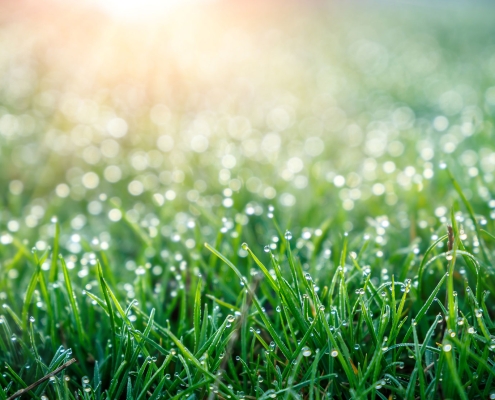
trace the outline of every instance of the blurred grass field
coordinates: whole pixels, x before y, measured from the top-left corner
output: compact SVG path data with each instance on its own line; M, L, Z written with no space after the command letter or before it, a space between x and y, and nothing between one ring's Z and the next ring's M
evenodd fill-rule
M493 261L495 257L495 31L493 7L487 3L372 3L326 4L322 2L193 3L148 15L120 14L89 4L83 7L54 2L51 8L25 1L4 3L0 21L0 183L0 363L0 400L49 375L23 398L46 399L341 399L478 399L495 398L495 323ZM50 374L74 356L78 361L55 375Z

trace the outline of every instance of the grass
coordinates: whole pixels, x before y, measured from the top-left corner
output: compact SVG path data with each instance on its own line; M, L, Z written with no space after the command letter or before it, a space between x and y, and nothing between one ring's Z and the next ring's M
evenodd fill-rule
M235 239L220 234L215 247L206 243L201 256L186 267L156 278L147 267L134 280L135 299L129 302L111 282L119 282L118 269L102 265L97 259L83 286L75 282L62 256L45 271L41 267L51 252L30 251L19 242L15 262L27 261L32 277L21 305L5 302L0 343L5 369L0 379L4 398L49 374L74 357L79 362L29 391L31 398L91 399L204 398L385 398L486 398L492 395L495 345L491 306L487 302L494 284L492 268L479 256L492 254L493 247L480 238L483 249L475 254L464 242L453 209L452 234L446 235L446 226L439 226L438 237L422 251L400 250L402 263L389 263L385 257L377 258L369 239L352 233L339 235L338 226L326 233L334 243L330 252L303 255L302 248L294 247L292 233L279 230L275 217L265 221L279 232L276 249L257 256L245 242L240 247ZM248 253L248 259L236 265L231 260L241 247ZM56 230L52 248L59 248L59 223L55 222ZM305 248L315 244L316 236L305 241ZM52 268L62 271L57 277ZM461 263L467 271L459 272Z
M105 23L91 20L92 29L74 28L75 49L60 39L35 34L27 21L0 27L0 71L9 83L0 83L0 181L4 188L0 201L0 400L20 398L69 400L240 399L495 399L495 178L495 120L494 29L487 8L468 10L458 5L433 14L429 8L395 8L382 5L364 12L336 8L327 13L308 7L287 10L285 17L268 8L234 11L185 27L172 25L139 34L114 25L115 39L105 31ZM107 52L96 45L109 42ZM57 45L67 52L57 57ZM94 59L106 61L96 69Z

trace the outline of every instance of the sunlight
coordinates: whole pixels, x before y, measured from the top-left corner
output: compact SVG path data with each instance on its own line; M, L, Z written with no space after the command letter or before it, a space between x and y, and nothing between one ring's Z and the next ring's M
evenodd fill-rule
M112 17L118 19L136 21L136 20L147 21L155 19L174 9L193 3L204 3L204 0L93 0L94 4L99 7Z

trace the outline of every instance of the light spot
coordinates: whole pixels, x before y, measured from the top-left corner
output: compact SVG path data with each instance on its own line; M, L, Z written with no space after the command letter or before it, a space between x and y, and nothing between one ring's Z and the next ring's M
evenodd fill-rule
M142 194L144 190L144 186L143 185L140 181L136 180L132 180L128 185L128 190L130 194L134 196L138 196Z
M107 128L107 132L112 136L116 138L120 138L126 135L128 130L128 125L126 121L124 119L120 118L114 118L109 121L108 122L106 128Z
M95 189L99 184L99 178L97 174L93 172L89 172L85 174L84 174L82 178L82 182L84 186L88 189Z

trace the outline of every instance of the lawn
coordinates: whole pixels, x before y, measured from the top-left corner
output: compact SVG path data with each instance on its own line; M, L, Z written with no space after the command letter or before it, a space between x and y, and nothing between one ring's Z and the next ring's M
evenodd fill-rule
M493 6L487 3L358 2L342 5L319 2L209 2L167 9L166 14L119 14L100 8L54 3L49 10L27 0L5 2L0 21L0 300L0 399L74 400L237 399L495 399L495 30Z

